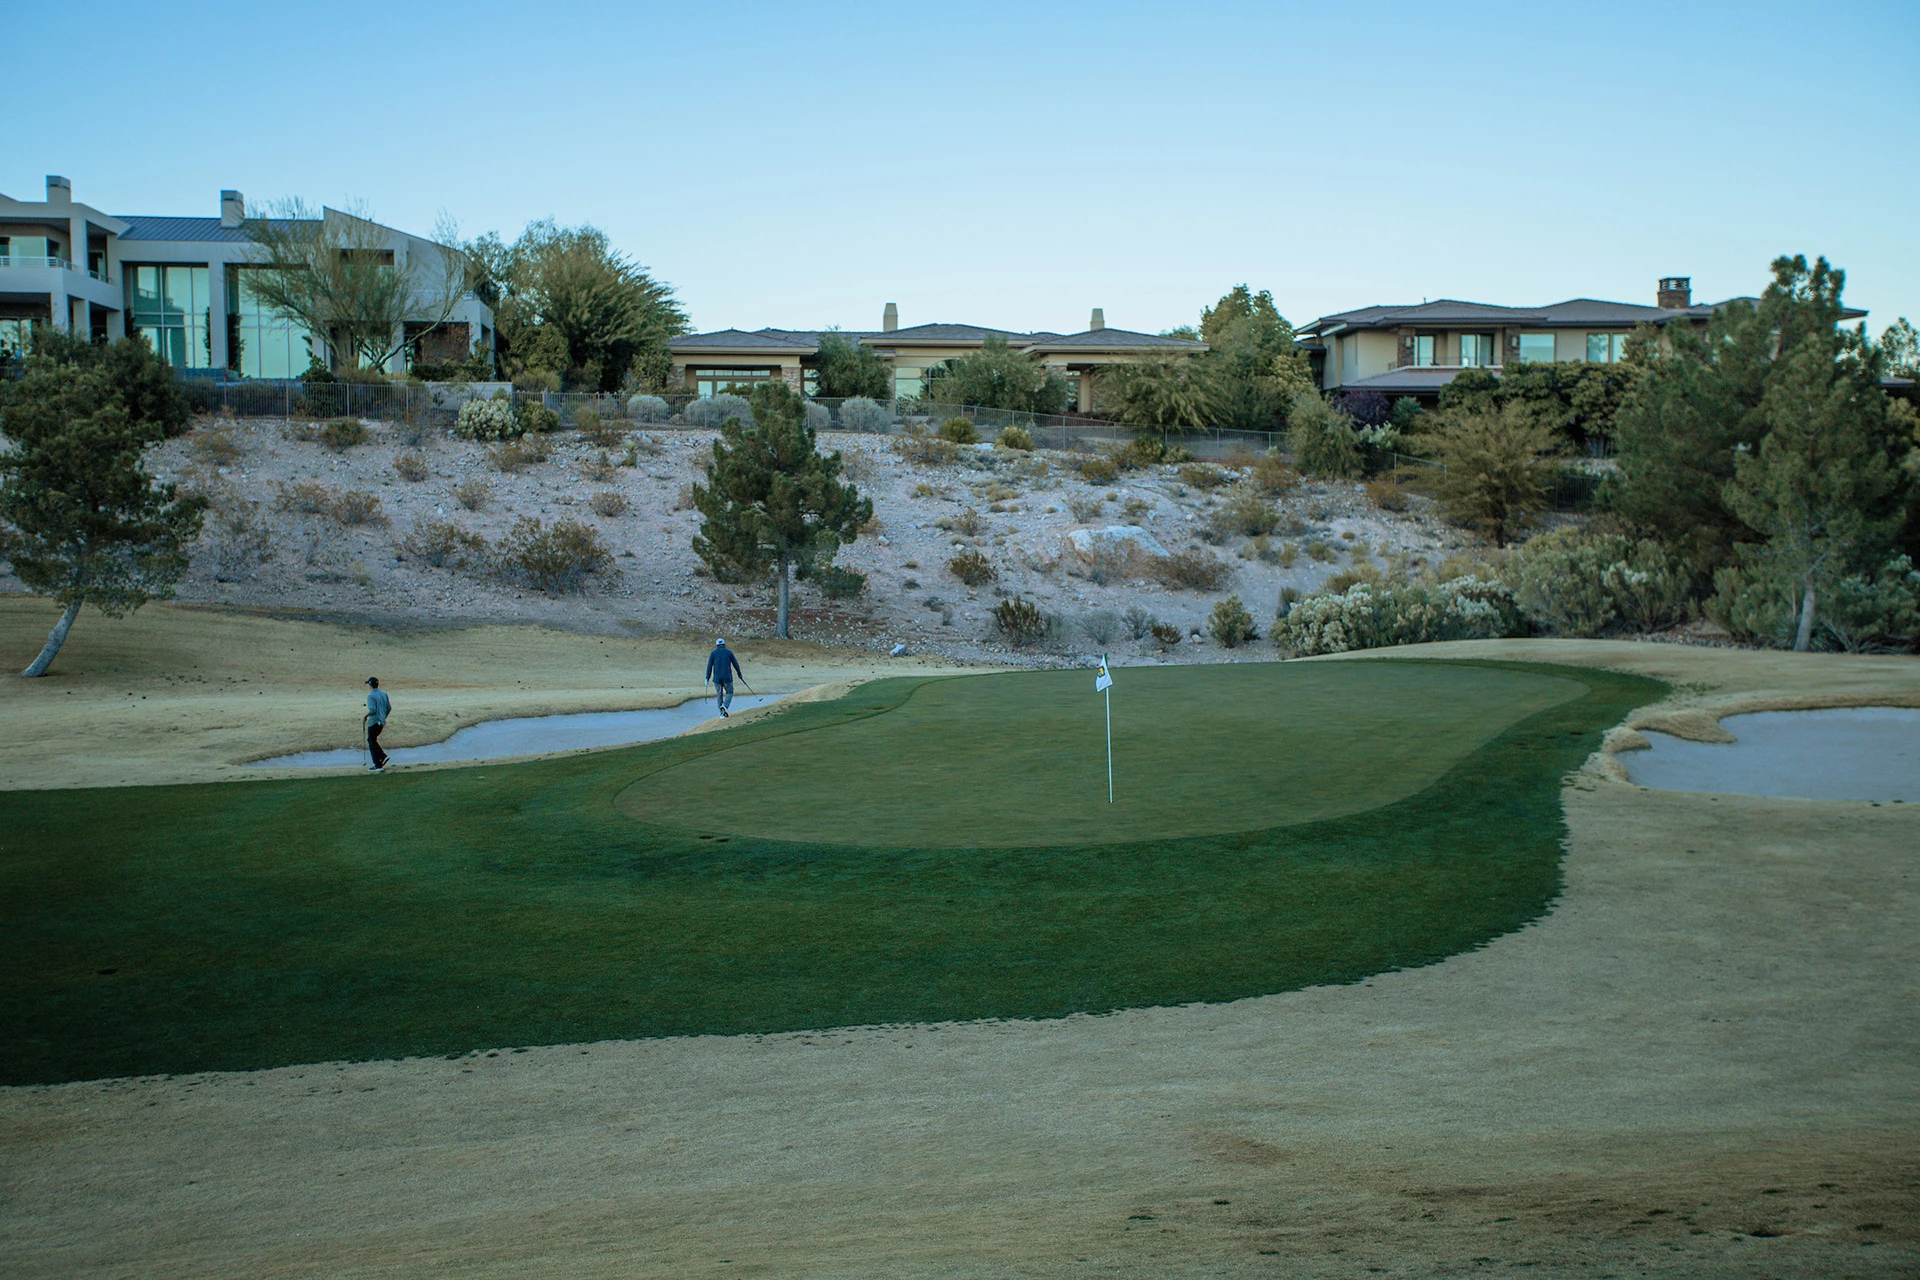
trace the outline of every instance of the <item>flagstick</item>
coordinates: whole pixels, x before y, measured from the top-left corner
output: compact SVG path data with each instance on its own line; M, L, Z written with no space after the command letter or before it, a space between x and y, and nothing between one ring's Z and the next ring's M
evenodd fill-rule
M1111 728L1111 691L1110 686L1103 691L1105 701L1107 740L1107 764L1109 779L1109 799L1110 805L1114 803ZM1104 671L1106 665L1106 655L1102 654L1102 666Z

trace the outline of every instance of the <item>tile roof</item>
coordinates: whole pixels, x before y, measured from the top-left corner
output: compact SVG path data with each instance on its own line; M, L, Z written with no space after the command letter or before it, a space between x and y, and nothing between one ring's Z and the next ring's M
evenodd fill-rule
M1110 350L1121 348L1204 351L1205 344L1182 339L1111 328L1064 335L1046 331L1024 333L969 325L936 323L889 331L836 330L844 338L874 348L926 345L972 345L993 337L1004 338L1017 350ZM788 330L769 327L750 332L733 329L684 336L673 340L672 349L692 352L704 349L736 351L761 350L765 351L815 351L826 330Z
M1044 340L1030 343L1034 349L1078 349L1149 348L1199 352L1207 349L1206 344L1187 339L1109 328L1103 328L1070 335L1047 335Z
M1297 330L1306 339L1342 329L1390 328L1404 326L1445 326L1486 323L1504 326L1571 327L1593 326L1626 327L1641 323L1663 325L1678 319L1705 320L1732 301L1757 302L1749 297L1672 309L1586 298L1571 299L1538 307L1511 307L1443 299L1416 305L1376 305L1324 316ZM1867 312L1848 308L1842 312L1844 319L1861 319Z

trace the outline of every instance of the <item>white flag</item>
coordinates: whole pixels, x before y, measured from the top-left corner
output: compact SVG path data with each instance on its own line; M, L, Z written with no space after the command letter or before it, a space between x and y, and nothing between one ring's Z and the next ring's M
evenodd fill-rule
M1095 686L1098 693L1110 688L1113 682L1107 666L1107 660L1103 654L1100 664Z

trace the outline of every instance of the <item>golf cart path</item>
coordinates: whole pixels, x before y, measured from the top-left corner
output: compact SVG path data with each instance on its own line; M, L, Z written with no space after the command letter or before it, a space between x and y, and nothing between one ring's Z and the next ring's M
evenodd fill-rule
M1597 760L1567 787L1567 892L1552 914L1473 953L1346 987L1101 1017L561 1046L459 1057L0 1090L0 1271L10 1276L707 1276L1369 1275L1398 1274L1913 1275L1920 1256L1920 807L1659 793L1620 782ZM1920 686L1920 662L1776 662L1781 655L1721 654L1689 662L1688 706L1839 690L1901 696Z

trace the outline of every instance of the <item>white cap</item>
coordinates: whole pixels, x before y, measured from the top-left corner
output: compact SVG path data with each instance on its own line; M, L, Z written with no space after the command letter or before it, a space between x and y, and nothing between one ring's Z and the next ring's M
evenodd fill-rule
M715 643L718 645L724 645L725 643L724 638L718 638Z

